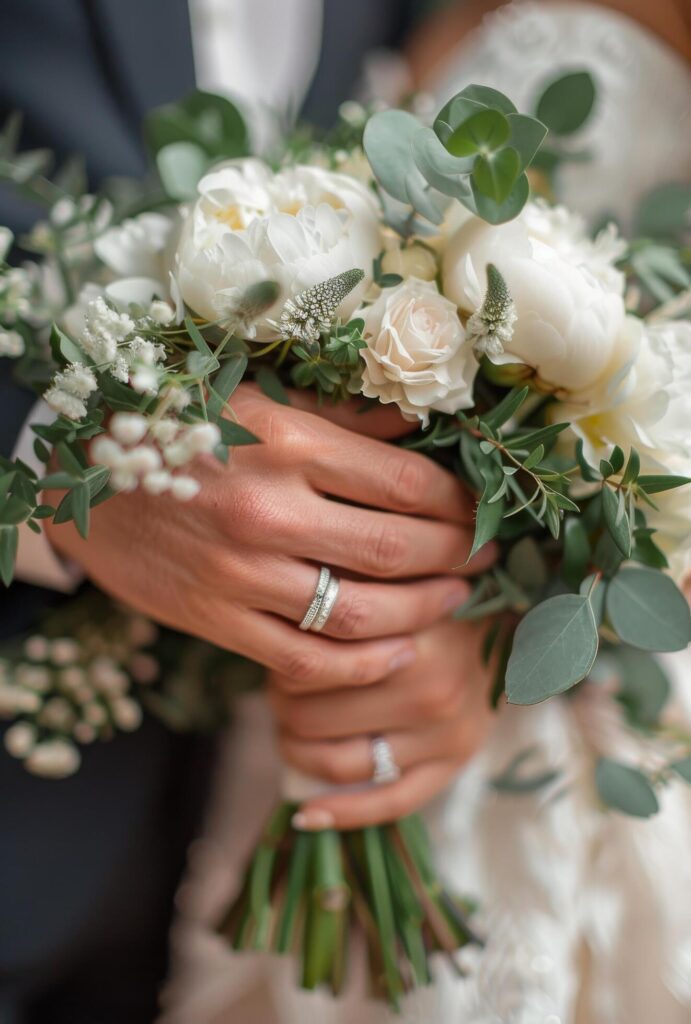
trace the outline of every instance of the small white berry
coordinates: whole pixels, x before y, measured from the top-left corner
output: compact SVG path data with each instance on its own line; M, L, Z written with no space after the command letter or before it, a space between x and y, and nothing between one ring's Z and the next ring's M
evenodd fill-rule
M110 432L115 439L122 444L129 445L137 444L146 435L148 428L148 421L144 416L138 413L126 412L116 412L110 422Z
M113 469L119 462L123 454L123 450L119 444L113 439L106 435L98 436L92 443L91 448L91 456L94 461Z
M142 486L144 490L153 495L157 495L169 490L173 479L172 475L166 470L161 470L148 473L143 477Z
M171 491L174 497L180 501L188 501L193 499L201 491L201 484L193 478L188 476L179 476L173 478L171 486Z
M42 741L36 745L31 752L25 762L26 768L35 775L54 778L63 778L73 774L78 770L81 760L79 752L75 745L69 741L60 739Z
M7 751L12 757L19 758L24 758L30 754L34 747L36 742L37 732L34 726L26 722L17 722L8 728L5 734L4 740L4 744Z

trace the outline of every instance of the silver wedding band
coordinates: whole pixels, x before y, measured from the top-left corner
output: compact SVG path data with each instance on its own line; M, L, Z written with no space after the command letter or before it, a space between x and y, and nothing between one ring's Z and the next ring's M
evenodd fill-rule
M383 736L377 736L372 739L371 746L371 752L373 767L372 781L378 785L391 783L397 780L401 774L400 770L395 761L390 743Z
M299 625L300 630L319 632L323 630L336 603L340 587L340 583L327 567L321 567L314 595L306 613Z

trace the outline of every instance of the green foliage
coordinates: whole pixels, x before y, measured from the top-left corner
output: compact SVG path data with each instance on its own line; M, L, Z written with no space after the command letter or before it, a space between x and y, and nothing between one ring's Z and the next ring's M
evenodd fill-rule
M512 103L499 92L485 87L469 86L446 104L435 119L434 128L425 128L411 113L394 110L376 113L367 121L362 143L374 174L383 190L399 202L412 207L411 217L403 224L402 231L411 229L416 212L436 224L441 222L447 197L456 198L472 212L492 223L501 223L517 215L527 200L529 189L525 171L533 159L545 134L545 127L538 121L518 113ZM402 228L399 218L395 226Z
M209 166L220 160L249 155L249 140L246 125L236 106L227 98L197 90L182 101L157 108L148 115L145 124L145 139L155 159L163 187L170 198L176 200L186 200L195 196L197 183Z
M534 607L521 621L516 632L506 675L507 698L512 704L533 704L563 692L587 676L593 664L598 648L598 633L590 597L586 595L565 594L551 598Z
M674 651L684 649L691 641L691 614L685 598L670 578L655 570L645 567L625 567L620 570L608 585L606 605L608 619L621 640L635 647L650 651Z
M647 818L658 812L659 806L653 786L647 777L639 770L606 758L600 758L596 770L596 783L599 796L603 803L608 807L635 817Z
M583 126L591 114L596 98L595 86L591 75L587 72L581 71L568 74L553 80L546 88L539 98L536 105L536 116L554 135L563 136L573 134Z
M502 771L490 780L490 786L497 792L515 795L529 795L547 787L560 778L561 773L554 769L535 769L530 775L527 770L530 761L535 759L540 753L540 747L532 746L516 754Z
M671 693L671 684L659 660L644 652L622 644L609 650L607 654L607 662L612 661L618 684L617 699L623 708L630 723L638 728L649 729L656 725Z

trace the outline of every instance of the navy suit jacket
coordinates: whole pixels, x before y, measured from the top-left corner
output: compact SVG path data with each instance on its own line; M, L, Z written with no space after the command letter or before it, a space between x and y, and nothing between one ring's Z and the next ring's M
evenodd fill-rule
M81 992L97 988L118 1023L152 1019L153 1010L145 1008L165 967L165 934L175 886L204 795L208 746L167 732L150 719L139 732L85 750L83 770L70 780L54 782L34 778L0 749L0 1021L16 1020L16 1007L43 989L71 984ZM138 175L147 165L140 132L143 115L150 107L180 98L195 87L187 0L1 0L0 119L17 109L24 112L23 146L50 147L61 159L73 152L84 153L92 186L106 175ZM305 115L326 126L333 119L338 104L350 94L366 49L394 43L405 27L415 4L394 0L326 0L322 57L305 108ZM9 361L0 359L0 452L9 455L35 397L12 382ZM8 591L0 587L0 638L27 628L54 595L16 582ZM30 225L38 212L4 189L0 191L0 221L19 233ZM64 1011L71 1024L105 1024L110 1010ZM132 976L141 980L141 1014L121 1002ZM61 1022L55 987L45 1014L34 1019Z

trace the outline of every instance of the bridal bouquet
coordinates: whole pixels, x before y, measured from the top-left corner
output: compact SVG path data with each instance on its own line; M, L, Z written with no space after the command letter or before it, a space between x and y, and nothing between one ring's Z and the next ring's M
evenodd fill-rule
M495 672L493 700L529 705L564 693L589 676L601 643L623 664L620 700L635 727L653 730L667 692L648 652L682 650L691 638L689 607L675 583L691 565L690 443L691 377L688 251L681 236L624 243L612 225L591 237L579 215L531 194L531 184L547 190L568 150L563 138L586 118L593 98L588 76L575 74L551 84L532 115L519 114L508 98L487 87L471 86L451 99L429 124L403 109L366 113L351 103L334 135L322 143L298 132L272 163L249 156L246 128L232 103L203 93L154 113L146 127L160 179L149 191L118 181L97 197L85 194L77 165L46 178L40 153L16 154L12 124L3 135L0 173L50 205L50 215L21 243L43 261L3 269L0 281L0 354L16 357L19 375L40 390L56 418L36 426L35 456L50 467L42 476L18 459L0 462L0 572L11 583L19 523L39 532L42 519L72 520L86 537L91 508L117 492L141 488L166 500L193 501L198 491L194 460L205 454L226 461L233 446L259 442L233 415L231 396L242 380L253 379L274 401L290 403L289 388L309 388L324 402L393 403L418 428L402 442L445 464L478 496L473 552L496 538L499 562L476 580L472 596L456 614L486 622L485 653ZM299 833L290 823L297 806L288 792L257 846L244 887L220 928L236 948L298 953L304 986L342 986L350 925L357 923L367 939L374 987L395 1005L409 987L430 981L429 955L475 941L462 903L440 886L422 823L416 817L354 832ZM656 788L677 774L691 782L691 751L684 737L667 737L669 756L655 774L602 758L595 779L603 804L645 817L657 809ZM14 752L31 763L47 742L80 740L45 713L50 693L33 691L26 664L48 655L24 648L24 676L6 659L1 708L20 717ZM57 673L53 684L65 706L79 702ZM45 489L65 491L56 509L41 502Z

